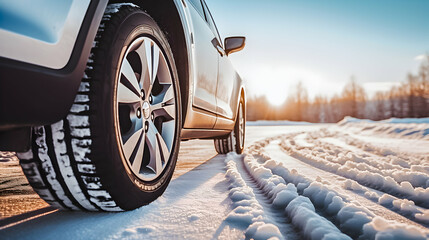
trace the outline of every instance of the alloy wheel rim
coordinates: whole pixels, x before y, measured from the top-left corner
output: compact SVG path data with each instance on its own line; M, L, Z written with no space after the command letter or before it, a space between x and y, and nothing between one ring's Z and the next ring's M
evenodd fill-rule
M165 56L156 42L147 37L139 37L131 43L121 63L120 72L116 94L117 118L118 124L116 124L120 139L120 147L128 166L134 174L140 179L144 181L152 181L159 177L168 164L173 146L175 136L176 112L176 99L172 76Z

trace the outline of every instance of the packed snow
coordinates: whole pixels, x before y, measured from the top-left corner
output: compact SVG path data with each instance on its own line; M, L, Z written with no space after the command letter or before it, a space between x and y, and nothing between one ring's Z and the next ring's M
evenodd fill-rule
M103 213L97 214L56 212L5 228L0 233L1 239L59 239L87 239L92 238L117 239L327 239L429 239L429 141L428 137L429 119L391 119L383 121L372 121L347 118L337 124L329 125L283 123L288 125L265 126L266 122L248 124L246 148L242 155L231 153L206 159L202 164L190 167L186 173L179 167L181 175L173 180L164 195L153 203L130 212L110 214ZM207 148L213 148L212 141L200 142L196 145L190 141L182 144L182 154L179 158L179 165L197 161Z

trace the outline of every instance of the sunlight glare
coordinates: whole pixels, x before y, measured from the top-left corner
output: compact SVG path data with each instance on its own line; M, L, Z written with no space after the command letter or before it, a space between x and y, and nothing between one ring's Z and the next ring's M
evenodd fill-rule
M258 68L248 68L248 75L244 77L247 79L248 90L251 96L266 96L269 103L275 106L279 106L283 104L290 94L294 94L295 88L299 81L301 81L306 89L310 99L311 98L318 94L324 93L329 95L338 92L342 86L342 84L335 83L327 81L319 74L314 73L306 69L291 66L287 68L279 64L276 66L271 65L269 66L261 66Z

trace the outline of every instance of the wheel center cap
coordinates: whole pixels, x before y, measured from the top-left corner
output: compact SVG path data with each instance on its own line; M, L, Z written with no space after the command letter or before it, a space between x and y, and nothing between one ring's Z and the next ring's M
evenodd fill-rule
M143 114L144 118L147 119L150 117L150 107L149 103L145 101L142 106Z

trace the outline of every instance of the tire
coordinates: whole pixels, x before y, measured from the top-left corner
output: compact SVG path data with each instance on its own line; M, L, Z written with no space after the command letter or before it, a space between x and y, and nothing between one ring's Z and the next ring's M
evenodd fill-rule
M32 147L30 151L18 154L22 168L32 187L45 201L57 208L65 210L109 211L120 211L131 210L154 201L164 192L172 176L178 155L181 120L181 108L178 76L171 49L166 38L154 20L147 14L133 4L109 4L100 25L80 88L68 116L55 124L33 128L32 137Z
M214 139L215 148L218 154L226 154L230 152L237 152L235 153L240 154L244 151L245 133L246 113L245 109L245 105L242 99L239 104L237 118L233 130L227 137Z

